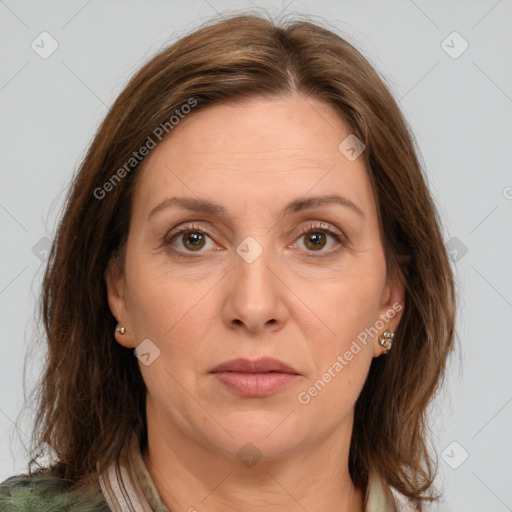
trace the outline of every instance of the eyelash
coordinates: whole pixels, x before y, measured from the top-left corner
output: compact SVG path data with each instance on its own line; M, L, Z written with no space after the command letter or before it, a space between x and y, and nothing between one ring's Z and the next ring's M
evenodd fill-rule
M300 238L309 233L320 232L329 235L341 246L345 246L346 244L344 236L333 230L325 223L321 222L319 223L302 226ZM183 234L192 232L206 235L212 239L212 236L208 229L193 224L189 224L171 231L165 235L163 242L163 246L170 246L174 239ZM185 253L171 249L172 252L180 257L188 258L195 257L199 257L202 251L197 251L197 255L192 251L188 251ZM312 253L312 257L320 258L324 258L333 254L338 249L331 249L330 251L314 254L314 251L306 251Z

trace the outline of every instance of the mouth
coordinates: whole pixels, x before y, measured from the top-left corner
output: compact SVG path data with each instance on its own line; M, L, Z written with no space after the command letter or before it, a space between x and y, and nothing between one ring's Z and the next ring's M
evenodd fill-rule
M301 376L295 369L279 360L270 358L264 358L256 360L240 359L225 362L214 368L211 372L219 382L232 392L238 395L248 397L262 397L270 395L289 385Z
M298 375L298 373L295 369L276 359L266 357L256 360L252 360L240 358L222 363L214 368L211 372L213 373L228 372L253 373L285 373Z

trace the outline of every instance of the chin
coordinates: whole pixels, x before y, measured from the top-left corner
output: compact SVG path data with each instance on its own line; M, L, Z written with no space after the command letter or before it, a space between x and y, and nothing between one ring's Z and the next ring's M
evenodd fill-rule
M304 423L301 428L296 423L295 414L281 411L257 411L234 412L223 416L222 426L234 437L223 436L226 442L237 451L249 442L268 457L273 458L295 448L299 439L304 435Z

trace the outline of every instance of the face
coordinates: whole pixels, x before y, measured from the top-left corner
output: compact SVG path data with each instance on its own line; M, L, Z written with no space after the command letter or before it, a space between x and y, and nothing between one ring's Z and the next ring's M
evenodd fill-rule
M337 147L352 131L329 105L315 99L292 96L285 98L246 100L242 103L217 105L186 117L145 160L135 188L124 269L111 269L107 276L110 310L127 331L116 338L124 347L138 348L139 366L146 384L148 424L152 422L169 436L185 438L213 452L234 456L249 441L266 457L273 458L329 440L350 438L355 403L364 383L372 360L386 350L378 342L379 334L398 325L404 292L398 280L387 278L376 207L362 157L349 161Z

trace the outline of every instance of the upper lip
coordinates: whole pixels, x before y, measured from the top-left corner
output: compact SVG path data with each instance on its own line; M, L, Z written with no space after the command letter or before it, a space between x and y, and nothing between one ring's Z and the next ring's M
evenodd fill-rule
M212 373L227 372L258 373L281 372L279 373L299 374L295 369L276 359L264 357L256 360L241 358L236 359L222 363L211 370Z

